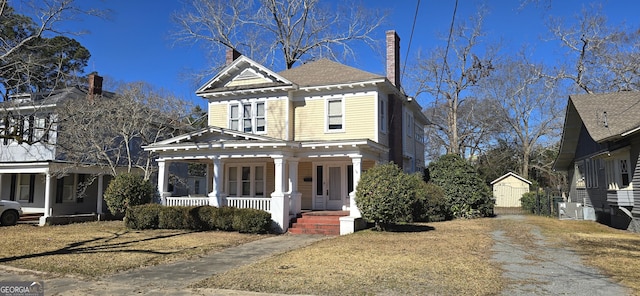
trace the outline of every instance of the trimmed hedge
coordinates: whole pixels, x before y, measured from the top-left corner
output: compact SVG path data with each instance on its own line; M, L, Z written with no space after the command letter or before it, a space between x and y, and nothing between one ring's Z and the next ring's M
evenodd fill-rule
M125 223L126 227L133 229L155 229L159 228L159 214L163 206L158 204L146 204L130 207L126 210L125 219Z
M220 208L208 206L191 207L171 206L164 206L157 204L146 204L128 208L125 217L125 224L128 228L141 230L144 229L186 229L198 231L220 230L225 231L237 231L243 233L267 233L271 231L271 215L264 211L252 209L239 209L231 207L220 207Z

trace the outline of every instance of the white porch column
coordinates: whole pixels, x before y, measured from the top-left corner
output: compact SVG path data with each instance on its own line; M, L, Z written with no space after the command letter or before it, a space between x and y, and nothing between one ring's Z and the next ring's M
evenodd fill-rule
M211 157L213 164L212 175L213 173L212 180L212 185L211 192L208 194L209 198L209 205L217 207L223 206L225 205L224 198L222 191L222 184L223 180L222 176L223 166L222 160L218 157Z
M51 214L51 181L52 177L48 170L45 174L45 186L44 207L44 216L48 218Z
M284 166L285 160L282 155L272 156L274 161L275 171L275 177L274 175L275 182L274 191L271 195L271 213L272 219L275 223L276 231L283 233L287 231L289 222L289 202L288 198L283 191L284 186L285 174Z
M168 162L163 159L159 159L157 160L158 164L158 191L160 195L162 205L166 205L166 197L171 195L168 191L169 175L168 171L168 167L166 167L166 166Z
M44 216L39 217L39 225L43 227L46 223L47 218L51 216L51 179L52 177L48 170L47 172L46 170L45 176L45 180L44 201Z
M288 161L289 174L288 175L288 183L289 193L291 200L290 209L290 213L295 215L301 212L301 194L298 190L298 170L299 158L289 158Z
M99 176L98 174L98 180L97 187L98 185L97 192L97 204L96 213L99 214L103 214L103 179L104 175L100 174Z
M355 201L356 193L356 189L360 179L361 173L361 169L362 157L360 154L355 156L351 156L353 167L353 185L354 191L349 193L350 205L350 216L358 218L362 216L357 206Z

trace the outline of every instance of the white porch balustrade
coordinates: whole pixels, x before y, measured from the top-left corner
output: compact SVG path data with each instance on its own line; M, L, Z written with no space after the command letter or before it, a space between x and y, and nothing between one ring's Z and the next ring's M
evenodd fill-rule
M164 205L169 206L204 206L209 205L209 197L175 197L167 196L169 197L165 197L166 204Z
M231 207L242 208L248 208L262 210L271 213L271 198L242 197L226 197L227 206Z

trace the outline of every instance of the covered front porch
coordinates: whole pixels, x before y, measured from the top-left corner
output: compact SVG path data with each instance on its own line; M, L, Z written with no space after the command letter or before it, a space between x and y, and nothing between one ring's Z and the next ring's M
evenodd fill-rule
M84 214L103 214L104 206L103 193L111 178L107 171L97 166L79 166L55 162L31 162L15 163L0 163L0 199L17 201L21 204L24 214L29 215L40 216L40 225L44 225L51 217Z
M271 139L246 139L238 141L234 139L193 141L194 135L190 141L172 139L144 147L158 154L158 188L164 205L196 206L204 205L259 209L271 213L277 231L286 232L292 219L305 210L319 210L348 211L350 219L345 219L346 223L354 224L361 216L355 202L355 191L362 171L382 161L386 151L384 147L367 140L332 142L293 142ZM204 179L206 184L197 184L206 187L206 194L198 194L192 189L190 194L176 194L171 180L174 179L170 168L173 163L192 163L206 166ZM343 234L354 232L356 227L345 225ZM225 130L217 133L241 134L247 137L254 136Z

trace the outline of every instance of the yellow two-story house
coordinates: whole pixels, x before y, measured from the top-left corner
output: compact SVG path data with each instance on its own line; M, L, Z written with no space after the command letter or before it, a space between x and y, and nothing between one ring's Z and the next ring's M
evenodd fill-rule
M341 234L355 232L360 215L355 202L355 192L361 173L377 163L394 162L408 172L422 171L424 166L424 130L427 120L417 102L404 94L400 87L399 36L393 31L387 31L387 75L377 75L325 59L307 63L295 68L276 73L251 59L232 51L227 54L227 67L197 90L197 95L208 101L208 127L204 129L150 145L144 148L157 153L159 167L158 188L166 205L176 204L250 207L270 211L279 231L286 232L291 218L304 210L327 211L345 211L346 217L341 218ZM207 179L197 187L206 188L207 195L181 197L171 196L168 170L170 162L197 162L207 164Z

